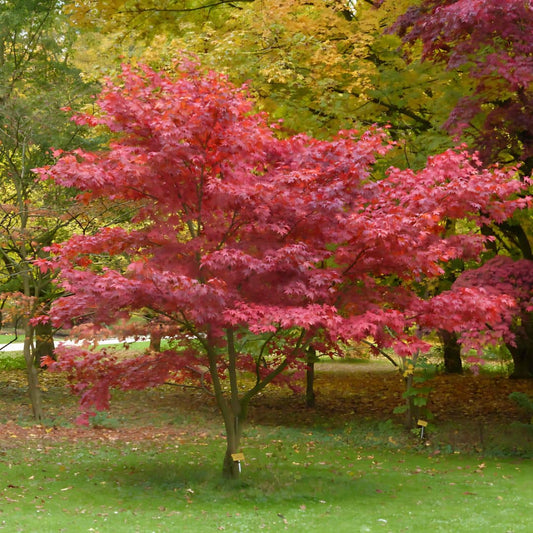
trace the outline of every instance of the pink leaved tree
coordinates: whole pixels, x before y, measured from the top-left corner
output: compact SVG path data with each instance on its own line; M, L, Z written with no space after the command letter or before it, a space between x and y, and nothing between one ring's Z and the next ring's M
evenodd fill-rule
M451 69L460 69L463 76L469 76L472 91L462 97L451 112L444 126L452 134L471 139L471 148L479 150L485 163L496 161L521 165L520 170L524 176L531 175L533 167L533 6L530 0L509 0L502 2L491 0L423 0L409 8L393 27L407 42L421 41L423 58ZM520 256L529 261L533 260L531 225L527 217L521 217L484 228L485 233L494 235L497 240L492 247L496 252L510 253L516 257ZM531 377L533 373L533 329L529 327L513 328L515 341L506 343L513 356L515 377ZM522 320L531 324L533 315L524 316L521 311Z
M450 151L432 159L421 173L391 169L386 176L372 176L373 162L389 149L386 133L372 129L365 133L342 132L332 141L320 141L301 135L280 139L263 114L255 114L244 89L235 88L221 75L203 72L194 64L182 63L174 77L143 67L124 67L117 81L108 81L98 100L98 114L75 117L79 123L110 130L115 138L104 151L60 154L56 165L38 170L42 177L80 190L80 205L106 197L135 207L135 216L123 227L106 228L93 235L80 235L52 248L56 259L42 268L58 268L66 295L55 302L50 314L53 322L70 327L82 339L93 340L112 331L119 336L142 335L168 339L172 348L119 358L88 346L62 346L57 349L58 363L46 362L56 369L69 371L86 414L108 407L111 388L140 389L196 377L203 367L225 424L227 444L222 470L225 477L238 478L241 433L250 401L271 382L298 378L308 349L334 350L339 340L372 338L378 347L392 347L402 356L427 347L413 331L415 327L447 327L460 333L484 323L503 324L512 301L474 286L429 301L416 294L417 281L442 275L444 263L453 258L478 258L486 238L474 231L448 237L444 228L450 218L463 219L473 228L490 220L504 220L528 202L514 196L524 184L515 178L515 170L484 169L476 159L460 151ZM240 379L244 371L255 376L252 385Z
M513 311L509 321L510 328L505 327L502 331L498 332L506 341L513 358L514 368L511 377L533 377L533 360L530 356L533 352L533 261L525 259L515 260L507 256L498 256L488 261L484 265L477 269L464 272L454 284L453 289L462 290L466 287L483 287L488 291L497 296L505 295L513 299Z

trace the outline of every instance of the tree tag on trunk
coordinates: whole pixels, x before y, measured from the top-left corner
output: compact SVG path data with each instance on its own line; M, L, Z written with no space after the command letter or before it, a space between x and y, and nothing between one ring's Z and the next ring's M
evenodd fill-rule
M242 453L235 453L231 455L232 458L234 462L244 461L244 454Z

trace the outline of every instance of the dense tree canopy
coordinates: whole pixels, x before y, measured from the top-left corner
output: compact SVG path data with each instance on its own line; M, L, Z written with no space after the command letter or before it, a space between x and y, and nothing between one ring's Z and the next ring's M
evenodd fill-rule
M354 9L341 2L291 0L283 3L268 0L233 5L225 4L210 9L187 12L175 10L176 4L137 2L127 11L112 4L94 2L89 11L80 4L71 6L76 20L85 27L99 30L82 51L82 58L93 57L92 68L101 73L102 63L113 64L113 56L137 57L157 68L168 66L182 49L198 55L204 65L225 73L237 84L250 81L258 106L284 121L285 127L292 132L304 131L321 139L333 135L340 129L373 125L390 125L392 137L403 140L402 146L388 155L397 165L421 168L427 156L453 146L449 136L441 127L455 103L468 88L463 86L466 82L454 73L413 59L419 52L413 49L408 57L398 52L400 41L396 36L382 34L406 8L410 2L387 1L378 9L369 3L362 2Z
M150 334L169 336L173 343L169 350L121 359L83 347L61 347L58 367L73 372L86 409L107 407L110 387L143 388L193 375L202 364L208 368L211 382L224 421L229 442L223 470L229 478L239 475L232 455L238 452L241 430L249 400L290 366L302 366L307 348L333 349L340 340L360 340L372 337L379 348L392 347L402 356L428 348L416 328L444 327L464 335L464 342L473 346L508 333L514 299L475 286L459 287L430 299L418 296L415 284L442 275L444 263L452 259L477 259L487 238L473 230L492 221L502 222L528 203L516 195L525 185L516 178L516 169L485 168L465 151L450 150L429 160L421 172L391 168L381 180L371 178L372 166L391 147L385 132L375 129L361 134L347 130L326 142L302 134L279 138L264 114L253 113L252 102L221 75L202 72L198 66L184 61L173 76L143 67L124 66L118 82L108 80L98 101L99 113L77 116L76 123L108 128L114 136L108 150L63 153L55 165L38 170L41 176L80 190L79 202L88 204L103 197L138 204L131 227L106 228L94 235L79 235L54 248L66 296L56 301L50 314L57 325L74 326L79 337L93 339L113 325L120 336ZM472 231L446 233L446 220L467 220ZM253 371L257 380L247 390L240 381L237 369ZM121 257L124 268L110 268L101 258ZM229 379L229 391L220 382Z

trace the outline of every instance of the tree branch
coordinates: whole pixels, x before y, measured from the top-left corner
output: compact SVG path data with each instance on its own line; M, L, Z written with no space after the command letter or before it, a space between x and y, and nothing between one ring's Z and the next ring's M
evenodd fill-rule
M117 11L118 14L133 14L138 15L144 13L153 13L174 12L178 13L193 12L205 9L209 9L225 5L239 9L243 9L235 4L240 3L252 3L256 0L219 0L214 2L194 7L186 8L159 8L155 7L151 8L141 8Z
M388 354L376 345L368 341L364 340L360 341L367 345L376 350L387 359L396 367L398 368L399 366Z

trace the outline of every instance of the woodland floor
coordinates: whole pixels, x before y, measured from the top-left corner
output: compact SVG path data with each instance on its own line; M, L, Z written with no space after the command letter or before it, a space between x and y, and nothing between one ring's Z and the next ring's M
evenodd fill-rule
M204 390L167 385L142 392L115 393L111 411L95 420L89 428L75 426L74 421L78 414L77 399L67 391L64 376L43 372L40 376L43 392L43 404L47 419L42 425L32 424L31 411L27 400L25 374L22 370L0 370L0 446L5 447L14 446L20 439L69 440L116 440L135 441L200 435L214 427L222 428L214 401ZM394 408L402 404L403 381L397 370L382 363L371 362L354 364L342 363L321 363L316 366L316 408L306 408L303 396L286 389L271 387L261 394L250 407L249 420L250 425L266 425L308 428L345 428L361 421L377 423L402 422L402 416L393 413ZM431 387L428 408L433 417L430 429L441 444L455 449L480 452L491 446L500 446L512 453L513 443L504 441L518 438L510 429L514 422L529 422L529 415L520 410L508 397L512 391L521 391L533 397L533 380L512 380L500 375L466 375L437 375L425 384ZM533 432L520 433L520 452L533 453Z

